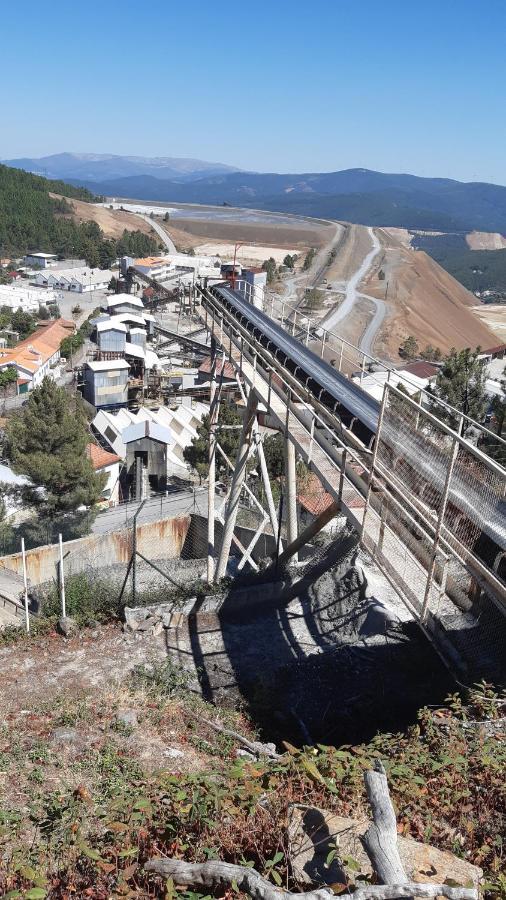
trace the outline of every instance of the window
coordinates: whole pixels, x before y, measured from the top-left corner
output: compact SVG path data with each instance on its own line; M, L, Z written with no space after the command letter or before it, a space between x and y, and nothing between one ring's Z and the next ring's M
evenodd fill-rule
M104 432L104 436L105 436L109 443L113 444L117 437L117 435L115 431L109 426L107 426Z

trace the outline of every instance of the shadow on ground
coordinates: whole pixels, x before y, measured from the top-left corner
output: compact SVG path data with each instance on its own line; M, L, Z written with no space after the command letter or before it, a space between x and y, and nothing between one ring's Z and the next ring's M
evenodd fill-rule
M202 694L208 701L243 705L259 727L265 739L307 743L354 743L370 739L377 731L394 731L416 720L417 710L425 704L442 702L455 683L416 624L406 620L405 611L379 597L367 596L362 571L356 564L356 539L351 536L328 546L310 566L275 581L260 576L234 586L221 598L204 597L196 601L191 612L166 632L168 653L197 678Z

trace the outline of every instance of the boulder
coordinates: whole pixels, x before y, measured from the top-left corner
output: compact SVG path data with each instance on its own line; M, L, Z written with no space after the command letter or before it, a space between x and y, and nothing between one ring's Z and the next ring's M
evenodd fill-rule
M79 628L76 621L72 618L68 616L60 617L58 621L58 629L61 634L66 638L71 638L77 635L79 631Z
M119 709L116 715L115 720L117 724L133 728L137 726L138 722L137 712L132 709Z
M371 863L361 843L361 837L371 824L369 820L338 816L314 807L297 805L291 807L289 820L290 860L293 873L298 882L305 885L314 884L328 885L349 880L353 882L358 874L372 875ZM401 860L409 879L419 883L444 883L448 878L460 884L479 887L483 874L482 870L446 851L439 850L429 845L399 836L398 847ZM329 855L336 847L337 851L335 859L327 866L326 862Z

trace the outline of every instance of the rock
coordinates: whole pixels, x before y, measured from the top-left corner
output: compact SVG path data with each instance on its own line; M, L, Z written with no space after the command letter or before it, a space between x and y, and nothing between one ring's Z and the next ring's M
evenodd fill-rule
M371 823L366 819L359 820L334 815L324 810L298 805L291 808L289 823L290 861L295 878L302 884L331 884L348 880L354 881L358 873L339 861L348 856L358 864L360 873L366 875L372 874L372 867L360 839ZM399 836L398 841L399 854L409 879L421 883L444 883L446 879L451 879L462 885L472 884L477 889L484 874L481 869L445 851L441 851L429 845ZM328 855L337 846L337 856L327 868L326 862Z
M51 736L51 738L54 743L70 745L76 745L81 743L81 738L76 729L65 727L61 727L54 730Z
M78 634L79 628L76 621L70 617L67 616L59 618L58 623L58 630L65 638L69 638L73 637Z
M184 757L184 752L176 748L170 747L163 751L163 756L170 758L179 758Z
M153 628L157 625L159 620L152 616L146 618L138 624L137 629L138 632L143 632L148 631Z
M164 630L163 622L159 621L154 624L152 632L153 636L159 636Z
M129 727L136 727L138 723L138 719L136 710L130 709L120 709L117 713L115 719L116 723Z

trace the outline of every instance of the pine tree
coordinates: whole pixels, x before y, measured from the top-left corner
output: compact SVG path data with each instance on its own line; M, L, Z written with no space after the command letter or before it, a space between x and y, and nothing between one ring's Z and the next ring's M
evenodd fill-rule
M234 462L240 441L242 418L233 406L226 402L222 402L220 406L216 436L220 445L229 458ZM183 455L186 462L199 476L201 480L207 477L209 468L208 462L209 448L209 415L205 415L191 444L184 449ZM216 458L216 470L218 475L225 477L230 471L221 454L217 453Z
M90 506L97 501L104 485L105 476L96 474L86 453L86 447L89 441L86 419L80 398L68 394L47 376L40 386L32 391L23 409L9 420L6 431L6 452L14 471L27 477L35 487L43 490L32 490L29 495L29 502L38 508L41 514L48 517L75 510L82 505Z
M480 348L473 350L469 348L459 351L453 348L445 359L436 379L435 385L430 392L438 399L442 400L466 416L479 422L483 420L487 407L487 397L485 389L486 371L479 358ZM459 426L460 417L434 402L431 411L440 419L447 422L455 430ZM464 421L462 434L464 434L468 425Z

